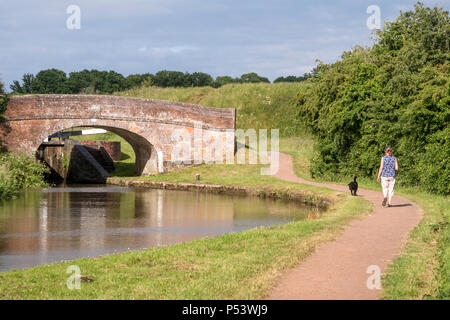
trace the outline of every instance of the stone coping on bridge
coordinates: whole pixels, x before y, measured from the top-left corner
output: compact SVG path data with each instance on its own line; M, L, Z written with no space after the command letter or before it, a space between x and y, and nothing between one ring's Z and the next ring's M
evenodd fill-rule
M140 180L135 180L126 178L114 177L107 178L107 184L131 187L140 188L157 189L183 191L195 191L218 194L242 196L256 196L262 198L276 199L294 201L303 204L321 208L328 208L335 202L332 198L308 192L299 192L268 188L244 186L222 185L218 185L198 183L170 182L162 181Z

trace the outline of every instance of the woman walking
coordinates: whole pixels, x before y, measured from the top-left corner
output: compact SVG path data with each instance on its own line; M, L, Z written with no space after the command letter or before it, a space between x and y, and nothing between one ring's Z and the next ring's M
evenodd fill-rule
M381 182L383 193L384 198L382 202L382 206L385 207L387 202L388 207L391 207L392 203L391 203L394 193L394 189L396 173L398 169L398 163L396 157L392 156L392 151L391 147L387 146L385 150L386 155L381 158L380 168L379 168L377 180L379 183L381 179Z

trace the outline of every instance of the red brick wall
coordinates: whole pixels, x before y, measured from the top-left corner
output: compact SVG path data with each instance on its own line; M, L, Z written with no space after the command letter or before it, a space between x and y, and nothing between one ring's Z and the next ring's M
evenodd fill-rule
M119 161L121 158L121 142L119 141L111 141L89 140L84 140L82 141L78 141L81 143L79 144L95 147L98 149L101 147L105 147L104 148L111 158L115 161Z

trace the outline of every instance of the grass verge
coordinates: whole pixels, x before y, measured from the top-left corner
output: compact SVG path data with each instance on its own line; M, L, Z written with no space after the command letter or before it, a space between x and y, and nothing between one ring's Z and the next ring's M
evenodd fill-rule
M402 190L401 194L406 196L416 202L424 210L424 216L420 223L409 235L408 240L400 257L394 260L383 277L383 299L391 300L396 299L450 299L450 214L448 198L417 191L413 189Z

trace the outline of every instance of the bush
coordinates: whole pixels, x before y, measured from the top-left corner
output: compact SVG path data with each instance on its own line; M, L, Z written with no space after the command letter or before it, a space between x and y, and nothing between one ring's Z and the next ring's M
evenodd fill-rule
M46 186L44 179L44 175L49 171L44 165L37 162L31 157L24 155L17 155L10 153L0 153L0 199L3 199L12 197L25 188L42 187Z

